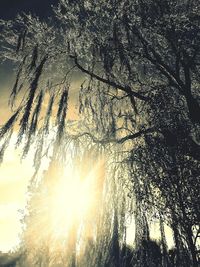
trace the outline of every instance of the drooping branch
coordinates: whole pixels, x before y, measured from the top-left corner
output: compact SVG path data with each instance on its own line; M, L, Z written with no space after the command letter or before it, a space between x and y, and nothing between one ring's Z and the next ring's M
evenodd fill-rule
M93 142L96 143L104 145L113 143L118 144L122 144L130 140L133 140L137 138L141 137L146 134L152 133L156 131L156 129L152 127L152 128L145 129L137 132L133 134L131 134L121 138L110 138L106 137L101 139L96 138L93 134L89 132L85 132L77 135L71 136L69 137L72 139L77 139L82 137L87 136L92 139Z
M117 89L119 89L124 92L131 96L135 97L143 101L148 101L149 99L149 97L147 97L136 92L132 91L131 87L127 85L124 86L108 79L101 77L93 72L92 72L89 70L84 68L78 61L77 56L70 55L70 59L71 57L73 59L75 64L79 70L80 70L84 73L85 73L91 77L94 78L99 81L103 83L113 87Z

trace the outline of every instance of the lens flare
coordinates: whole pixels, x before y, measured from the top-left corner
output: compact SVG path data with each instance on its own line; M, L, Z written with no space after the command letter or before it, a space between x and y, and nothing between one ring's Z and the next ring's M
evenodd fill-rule
M65 175L61 178L57 185L53 188L52 192L51 201L51 220L54 224L53 228L56 235L62 237L71 228L73 224L79 222L89 215L90 209L94 200L94 193L92 190L92 179L96 178L89 176L82 180L81 174L78 172L74 172L72 169L68 168Z
M41 182L38 186L37 192L34 192L33 197L30 202L30 212L28 216L27 225L27 231L25 231L25 242L30 248L40 249L45 246L51 250L50 253L53 253L63 249L66 251L66 246L80 248L83 243L83 239L85 240L93 237L92 228L94 227L95 219L99 211L99 204L101 201L103 191L104 177L104 160L98 160L90 170L91 165L84 163L78 167L74 164L67 164L64 168L60 168L59 162L55 162L51 163L48 169L45 173Z

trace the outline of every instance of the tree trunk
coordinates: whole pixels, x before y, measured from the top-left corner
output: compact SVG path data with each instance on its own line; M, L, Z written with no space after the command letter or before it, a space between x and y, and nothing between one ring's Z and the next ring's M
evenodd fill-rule
M160 217L160 229L161 239L162 249L163 257L162 255L162 260L163 264L162 262L163 267L167 267L168 265L168 261L169 263L168 259L167 248L167 244L165 234L164 225L163 220L161 214Z
M114 211L114 219L113 234L111 248L111 254L112 262L115 267L119 267L120 266L119 261L120 263L120 250L119 243L118 222L118 215L117 206Z
M75 221L74 224L72 226L70 233L69 244L69 248L71 251L70 267L76 267L76 247L77 231L77 227Z
M186 230L187 236L187 238L189 250L190 252L193 265L191 266L195 267L198 267L198 263L196 255L196 248L192 237L193 235L191 227L188 227L187 232Z
M181 260L180 249L181 251L180 247L180 243L178 230L177 227L178 227L173 221L172 228L173 232L174 236L173 234L176 250L176 265L177 267L181 267Z
M198 102L191 94L186 94L188 95L185 95L186 100L189 112L189 116L192 122L195 123L200 123L200 115L199 117L200 111L200 106Z

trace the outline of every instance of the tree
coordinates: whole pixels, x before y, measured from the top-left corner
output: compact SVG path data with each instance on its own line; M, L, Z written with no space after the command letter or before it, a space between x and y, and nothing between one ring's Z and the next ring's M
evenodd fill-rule
M47 149L45 143L51 122L57 131L55 137L52 141L56 157L62 157L62 151L56 148L64 145L67 140L85 138L97 145L101 145L111 150L111 145L118 147L111 153L114 159L121 149L121 165L128 163L129 178L134 181L134 194L139 210L146 212L146 203L151 203L152 207L164 213L165 217L170 213L171 225L176 225L186 239L191 255L193 266L197 266L197 257L192 228L197 226L199 218L198 193L195 183L199 180L199 115L200 110L199 101L200 30L198 9L199 1L146 0L140 1L79 1L61 0L59 6L54 8L55 18L44 23L29 15L19 16L14 22L1 22L2 34L6 47L2 54L4 58L13 60L18 66L16 80L11 94L10 103L13 106L19 93L28 92L28 98L23 98L10 120L1 128L0 137L5 139L0 151L2 155L7 145L15 123L19 118L20 124L17 144L21 143L24 137L24 157L37 135L37 146L35 156L35 167L39 170L41 158ZM83 73L85 81L80 87L80 110L79 131L73 126L67 127L66 120L68 104L68 96L73 78L78 73ZM42 113L42 101L48 97L48 106L41 122L39 119ZM161 208L155 196L156 188L163 200ZM59 104L56 113L53 108L58 100ZM138 191L137 185L141 187ZM185 222L180 221L184 218Z

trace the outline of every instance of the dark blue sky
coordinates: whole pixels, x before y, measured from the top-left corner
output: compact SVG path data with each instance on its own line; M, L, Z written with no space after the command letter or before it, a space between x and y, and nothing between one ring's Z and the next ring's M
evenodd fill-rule
M47 17L51 15L51 7L52 3L54 5L58 3L58 0L0 0L0 18L3 19L13 19L18 13L23 12L30 12L43 18Z

